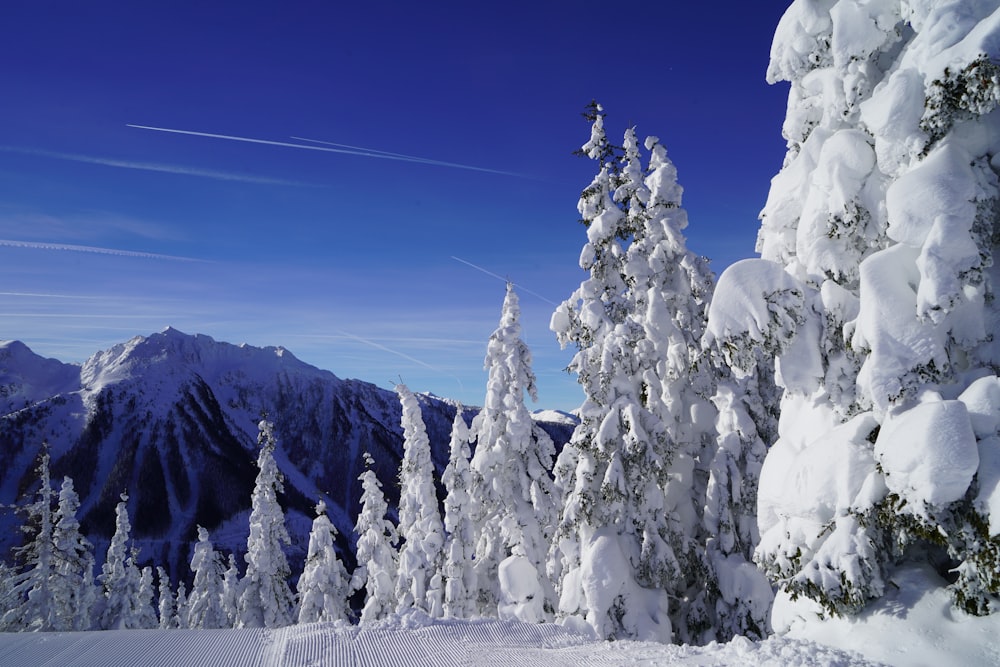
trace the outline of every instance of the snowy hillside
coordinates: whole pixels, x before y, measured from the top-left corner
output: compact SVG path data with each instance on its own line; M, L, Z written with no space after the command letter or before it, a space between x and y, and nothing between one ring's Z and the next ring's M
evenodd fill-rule
M96 354L79 366L39 357L18 341L0 344L0 502L13 503L33 475L33 463L44 441L50 445L54 480L70 474L81 497L80 523L99 549L114 529L113 509L123 489L131 494L128 505L142 562L155 562L183 574L198 523L210 529L217 546L231 552L245 548L250 494L255 475L257 421L263 411L276 426L278 464L287 478L285 501L293 537L292 562L300 563L315 501L322 494L341 536L351 535L361 489L357 479L363 470L362 452L372 452L379 477L387 482L396 479L402 448L399 402L394 393L365 382L342 379L301 362L285 349L234 345L169 329L147 337L137 337ZM419 395L438 473L444 468L455 406L444 400ZM572 424L545 424L560 442L567 440ZM4 529L0 550L6 553L17 533ZM392 505L399 489L391 483L385 487Z

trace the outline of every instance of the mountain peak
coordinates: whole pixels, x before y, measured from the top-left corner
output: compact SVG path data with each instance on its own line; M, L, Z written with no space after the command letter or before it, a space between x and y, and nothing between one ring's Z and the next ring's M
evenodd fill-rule
M203 378L220 378L231 373L257 373L269 376L280 373L314 377L320 375L329 378L333 374L304 363L283 347L256 347L245 343L238 345L217 341L210 336L202 334L188 334L169 326L158 332L145 336L138 336L96 354L86 361L81 371L83 387L91 391L96 391L110 383L119 382L137 375L149 376L184 378L194 373Z

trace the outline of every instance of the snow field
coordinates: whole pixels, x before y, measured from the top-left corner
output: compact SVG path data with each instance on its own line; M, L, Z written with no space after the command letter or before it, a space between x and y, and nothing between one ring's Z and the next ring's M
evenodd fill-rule
M100 665L107 667L199 667L253 666L272 667L414 667L487 666L520 667L527 664L542 667L614 667L632 665L674 665L772 667L795 665L803 667L873 667L879 663L810 642L777 637L758 643L739 637L728 643L698 647L627 641L600 642L553 624L527 624L516 621L482 620L471 621L435 620L420 612L411 612L360 628L342 622L295 625L277 630L245 629L234 630L114 631L71 633L0 633L0 664L27 667L59 666L70 667Z

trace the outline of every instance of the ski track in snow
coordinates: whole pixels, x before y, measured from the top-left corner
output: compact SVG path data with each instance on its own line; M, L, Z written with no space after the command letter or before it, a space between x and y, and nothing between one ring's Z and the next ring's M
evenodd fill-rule
M692 647L627 641L598 642L554 624L532 625L511 621L483 620L470 621L432 620L416 612L360 628L343 623L302 624L276 630L134 630L74 633L22 633L0 634L0 664L22 667L130 667L220 667L231 666L292 667L447 667L458 666L511 667L534 664L543 667L667 666L672 665L771 667L794 665L805 667L873 667L877 664L860 657L812 643L775 637L759 644L740 638L726 644Z

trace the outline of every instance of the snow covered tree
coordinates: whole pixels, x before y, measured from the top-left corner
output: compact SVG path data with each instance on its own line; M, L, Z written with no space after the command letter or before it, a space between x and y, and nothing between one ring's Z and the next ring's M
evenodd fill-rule
M54 562L53 553L53 491L51 485L48 446L43 444L36 469L39 486L35 494L38 498L25 506L26 522L20 529L26 536L25 543L14 551L15 558L22 564L21 572L12 578L6 608L0 621L0 629L6 630L51 631L62 625L57 601L53 599Z
M600 162L600 173L582 195L578 207L588 233L579 264L590 276L554 313L551 326L563 346L573 343L578 349L569 369L577 373L587 398L580 410L581 422L556 465L556 478L564 496L558 528L549 560L549 572L559 580L559 617L565 624L587 624L604 638L626 637L662 640L697 638L706 619L696 602L707 577L700 520L708 474L706 460L713 447L712 369L699 344L713 283L704 261L687 251L681 231L687 223L675 170L658 140L651 136L645 144L652 157L644 170L634 130L625 133L621 158L604 150L603 110L595 108L591 139L583 148L584 154Z
M80 525L76 515L79 508L79 500L71 477L64 477L59 493L58 506L54 519L52 564L53 570L51 589L53 601L57 610L55 630L64 631L78 631L91 629L91 610L96 601L96 589L94 585L94 565L93 546L80 532Z
M285 525L283 512L276 495L283 492L283 478L274 459L276 444L272 423L264 419L259 422L258 444L260 448L257 464L258 473L251 501L250 530L245 558L248 567L242 581L237 613L237 627L280 627L292 624L295 598L288 584L290 571L282 546L291 543Z
M175 610L175 600L168 574L163 567L157 567L158 591L158 603L157 607L159 623L158 624L159 629L163 630L176 628Z
M141 570L137 597L136 614L136 628L143 629L154 629L158 627L158 620L156 611L154 607L154 594L152 567L148 565ZM137 551L133 551L133 558L137 557Z
M298 623L328 622L348 619L347 596L349 581L345 567L337 555L335 548L336 530L327 515L325 502L321 501L316 505L316 516L313 522L309 540L306 563L297 587L300 603L298 614Z
M554 592L545 568L549 541L556 521L556 511L550 474L554 452L552 440L534 421L524 402L525 392L537 401L535 377L531 369L531 352L521 338L519 301L512 284L508 282L498 327L491 335L484 364L488 372L487 391L483 407L473 420L470 433L476 444L471 463L471 495L475 534L475 567L478 612L483 615L496 615L501 604L501 616L513 615L527 622L540 622L551 617L554 600ZM508 558L519 559L517 593L502 586L499 566Z
M100 628L105 629L138 629L142 621L139 591L141 583L141 573L136 564L136 551L130 548L130 534L131 528L127 508L128 494L123 492L116 507L116 528L111 540L99 579L103 592L100 607Z
M240 588L239 573L235 555L231 553L228 557L227 567L223 575L222 588L222 606L227 616L226 627L235 627L237 620L237 612L240 593Z
M229 626L229 617L223 605L223 574L220 556L215 550L210 540L208 530L198 525L198 542L194 548L190 566L194 576L190 593L187 602L187 627L193 629L215 629Z
M457 405L451 433L448 463L442 476L442 482L445 489L444 514L443 520L446 536L442 574L445 584L443 610L445 617L470 618L476 613L476 585L474 565L474 526L471 516L470 430L464 419L462 405Z
M395 585L398 566L398 554L396 548L398 538L395 527L386 517L388 506L382 491L382 487L372 466L374 461L369 452L364 452L366 470L359 478L362 483L361 507L354 529L358 537L356 549L357 568L353 571L350 589L352 593L364 589L366 593L365 601L360 618L362 624L380 619L393 612L395 608Z
M761 541L755 557L789 597L809 596L831 614L852 613L883 594L891 570L906 559L923 560L959 574L952 587L957 605L971 613L985 614L1000 591L1000 530L995 421L1000 350L996 341L995 254L1000 192L992 138L1000 128L1000 76L993 5L834 1L820 4L798 0L783 15L773 43L767 79L792 83L783 131L789 146L782 171L773 179L757 242L763 259L784 269L784 276L763 269L743 293L756 292L743 310L730 296L731 320L760 320L785 310L760 311L761 302L792 282L801 305L777 356L775 377L784 389L779 440L771 447L761 472L758 513ZM752 335L765 338L769 326Z
M187 596L185 584L182 580L178 584L177 593L175 599L175 615L171 627L178 629L187 629Z
M724 642L738 635L760 640L770 633L769 620L773 596L769 582L753 562L753 554L759 541L756 517L756 502L760 471L767 449L759 435L752 407L756 378L750 377L719 382L713 400L718 410L717 427L718 433L717 446L711 463L703 520L706 536L706 563L712 574L706 596L711 638Z
M403 453L399 475L400 489L398 534L401 541L395 590L396 610L401 612L413 608L420 609L434 616L442 616L443 584L440 574L440 566L444 544L444 530L440 516L435 488L429 441L417 399L405 385L401 383L395 386L402 405Z

